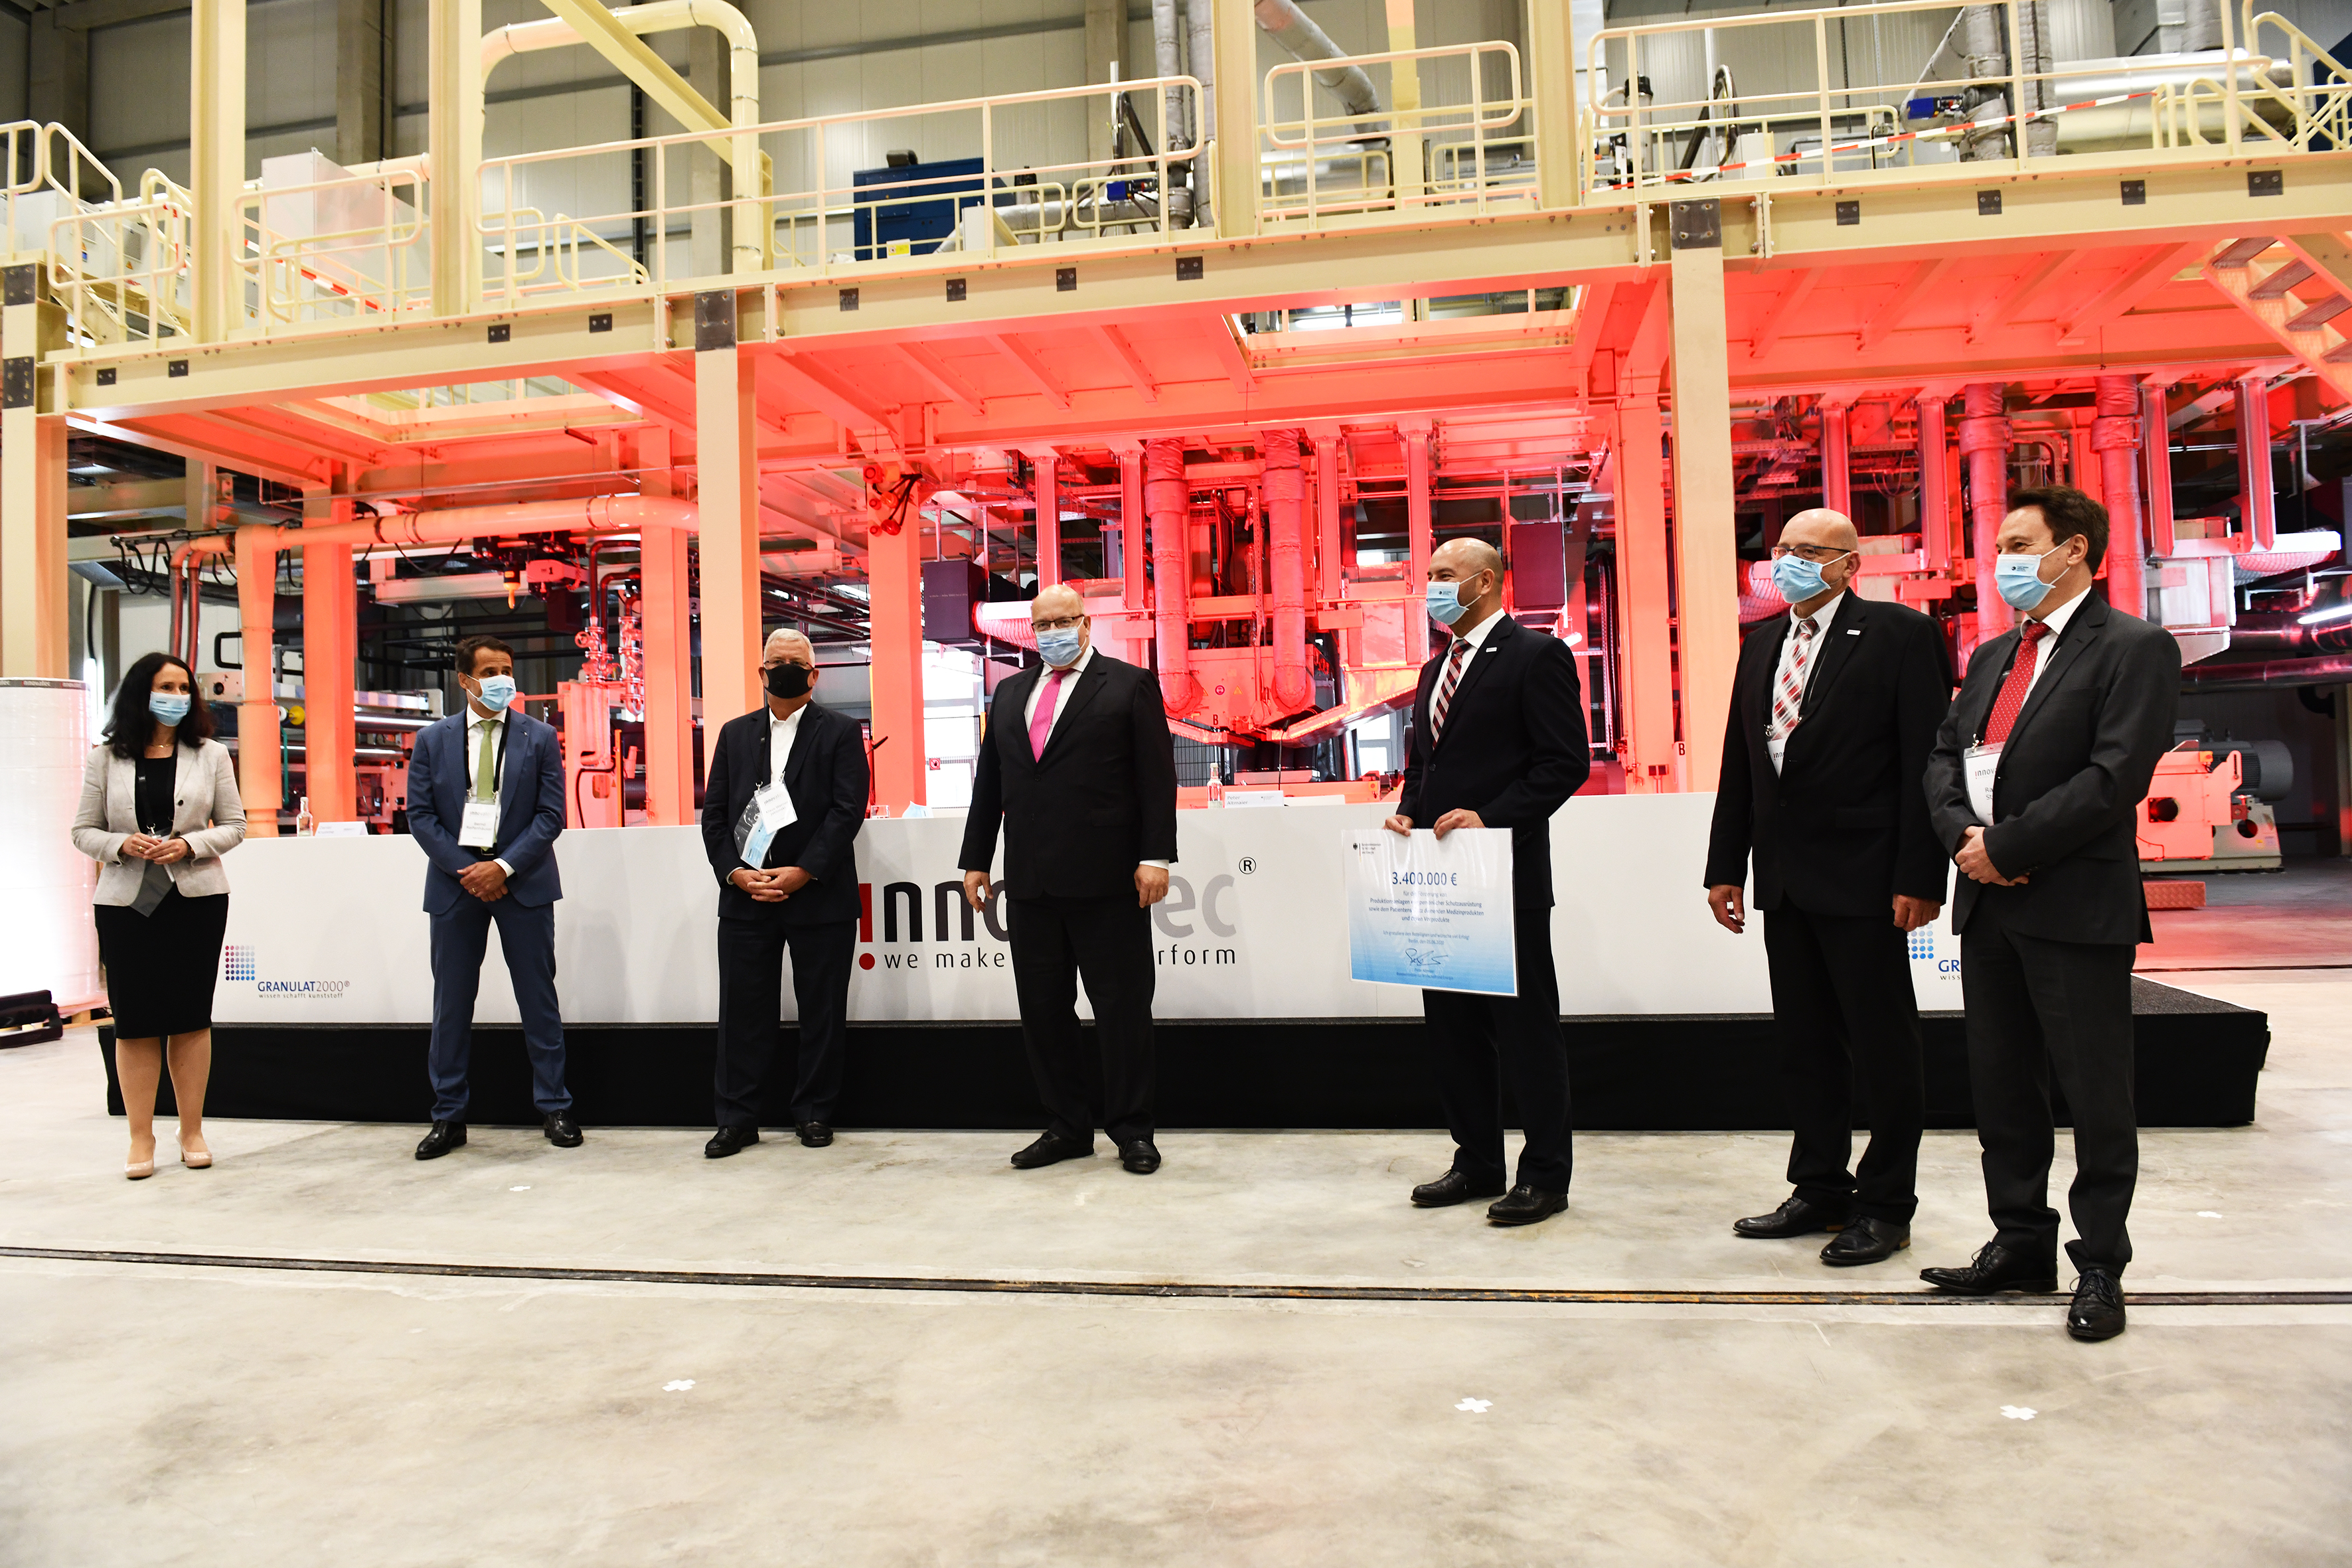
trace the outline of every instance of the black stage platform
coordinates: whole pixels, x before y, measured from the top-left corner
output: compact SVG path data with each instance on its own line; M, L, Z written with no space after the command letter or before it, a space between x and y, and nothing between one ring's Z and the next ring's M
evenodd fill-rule
M1159 1028L1159 1112L1162 1128L1435 1128L1443 1125L1423 1055L1420 1019L1164 1022ZM1742 1015L1567 1018L1577 1129L1584 1131L1727 1131L1784 1129L1769 1016ZM428 1117L425 1027L234 1026L217 1026L207 1112L231 1118L422 1123ZM1018 1027L1008 1024L853 1025L841 1126L1027 1131L1040 1124ZM2232 1127L2251 1122L2269 1039L2266 1015L2135 978L2139 1121L2147 1127ZM709 1126L714 1040L710 1026L576 1026L567 1030L570 1084L584 1126ZM483 1026L475 1032L472 1121L482 1124L536 1124L519 1030ZM1961 1014L1925 1016L1928 1126L1972 1126ZM101 1030L111 1111L120 1115L110 1030ZM785 1094L771 1085L768 1123L786 1123Z

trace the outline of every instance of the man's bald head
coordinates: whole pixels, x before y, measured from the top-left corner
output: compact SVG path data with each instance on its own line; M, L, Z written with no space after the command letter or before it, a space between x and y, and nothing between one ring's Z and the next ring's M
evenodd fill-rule
M1780 538L1783 542L1817 545L1841 551L1858 550L1859 535L1854 524L1845 514L1829 508L1816 508L1803 510L1788 519L1782 529Z
M1032 622L1072 616L1083 616L1086 613L1083 597L1075 588L1066 584L1058 584L1041 589L1032 603Z
M1451 573L1451 580L1465 580L1481 573L1493 573L1499 582L1504 562L1496 547L1480 539L1466 537L1448 542L1433 552L1431 559L1431 575L1439 580L1447 580L1440 572Z
M1039 653L1048 665L1057 668L1072 668L1090 645L1090 626L1082 595L1069 584L1056 584L1042 589L1032 602L1032 623L1038 638ZM1075 645L1068 640L1074 635Z

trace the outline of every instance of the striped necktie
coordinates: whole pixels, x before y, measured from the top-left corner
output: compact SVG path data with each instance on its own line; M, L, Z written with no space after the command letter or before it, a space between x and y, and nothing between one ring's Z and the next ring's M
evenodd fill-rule
M1774 738L1784 738L1795 728L1801 715L1807 670L1817 626L1815 618L1808 616L1795 622L1795 643L1790 658L1782 670L1775 698L1769 734Z
M1456 637L1431 706L1431 731L1433 745L1442 734L1470 644L1465 637Z
M2045 621L2027 620L2020 629L2021 646L1990 710L1983 738L1985 744L1997 745L2006 743L2035 677L2040 656L2037 645L2050 631Z

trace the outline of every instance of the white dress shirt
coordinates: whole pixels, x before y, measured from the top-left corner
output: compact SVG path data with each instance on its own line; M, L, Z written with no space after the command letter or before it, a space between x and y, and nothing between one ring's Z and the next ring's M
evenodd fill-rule
M2048 635L2037 644L2035 663L2026 691L2027 698L2048 667L2057 641L2073 615L2089 596L2087 590L2040 619L2048 626Z
M1475 658L1486 639L1507 616L1499 610L1482 620L1474 629L1457 635L1457 639L1467 642L1471 650L1464 658L1465 668ZM1450 647L1446 651L1449 658L1452 651Z
M1054 728L1066 710L1077 680L1090 661L1095 651L1089 640L1076 660L1065 668L1064 678L1055 688L1055 706L1047 726L1045 739L1049 741ZM1047 689L1052 666L1042 670L1024 704L1023 715L1024 742L1039 704ZM1171 863L1165 860L1139 860L1139 865L1166 869Z
M769 713L771 784L781 785L792 749L796 738L802 717L808 706L804 703L786 718L778 719L771 707Z
M502 789L503 761L500 754L507 712L504 709L486 716L469 703L467 714L467 800L475 800L474 790L486 748L491 758L492 784L491 804L497 805ZM506 876L513 876L512 866L502 858L495 860Z

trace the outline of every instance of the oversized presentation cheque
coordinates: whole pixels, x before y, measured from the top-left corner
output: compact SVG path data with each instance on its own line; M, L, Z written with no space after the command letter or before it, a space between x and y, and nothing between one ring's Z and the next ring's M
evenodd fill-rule
M1383 829L1352 832L1348 838L1350 976L1358 981L1501 995L1517 995L1512 837L1508 829L1455 829L1442 840L1426 828L1404 837Z

